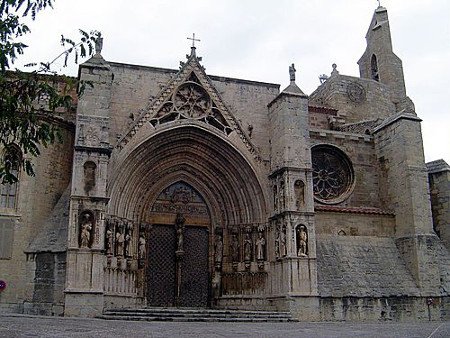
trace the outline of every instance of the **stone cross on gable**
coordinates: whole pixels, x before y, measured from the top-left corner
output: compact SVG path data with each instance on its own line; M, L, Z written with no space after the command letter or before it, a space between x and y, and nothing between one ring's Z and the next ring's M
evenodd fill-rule
M193 37L192 38L188 37L187 39L192 40L192 48L195 48L195 44L196 40L198 42L202 41L200 39L196 39L195 37L195 33L193 33Z

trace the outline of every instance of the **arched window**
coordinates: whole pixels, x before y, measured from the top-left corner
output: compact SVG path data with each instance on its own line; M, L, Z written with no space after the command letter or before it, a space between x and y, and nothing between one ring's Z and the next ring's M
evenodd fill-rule
M373 54L371 60L371 75L373 80L378 81L379 81L379 77L378 64L377 58L375 54Z
M12 183L4 183L0 182L0 208L11 209L15 209L17 205L18 177L19 173L19 169L21 161L21 155L20 149L18 149L16 145L11 145L6 147L3 151L3 165L8 168L10 173L16 177L17 181Z

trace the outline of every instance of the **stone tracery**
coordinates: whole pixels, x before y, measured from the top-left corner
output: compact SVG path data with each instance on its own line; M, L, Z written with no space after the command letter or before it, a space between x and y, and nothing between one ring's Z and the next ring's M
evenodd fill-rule
M353 169L349 159L347 157L343 152L334 147L324 145L320 145L312 148L313 180L314 195L317 200L323 203L338 203L344 200L348 195L351 190L354 183L354 178Z
M204 87L200 83L196 76L192 73L189 78L175 89L172 95L162 106L154 117L149 121L154 127L161 124L178 120L187 119L194 119L210 125L219 130L227 135L231 133L232 129L220 110L214 102Z

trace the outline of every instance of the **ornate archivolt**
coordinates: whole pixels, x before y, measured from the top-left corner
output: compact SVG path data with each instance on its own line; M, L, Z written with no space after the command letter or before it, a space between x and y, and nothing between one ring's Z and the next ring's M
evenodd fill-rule
M109 213L135 219L150 207L150 199L154 198L171 183L175 183L181 177L186 177L185 181L194 187L207 199L214 203L213 212L214 221L224 224L245 224L264 221L267 217L266 210L266 199L259 180L251 166L241 154L225 141L209 132L193 126L183 126L160 133L144 142L138 147L117 167L109 185L110 205Z

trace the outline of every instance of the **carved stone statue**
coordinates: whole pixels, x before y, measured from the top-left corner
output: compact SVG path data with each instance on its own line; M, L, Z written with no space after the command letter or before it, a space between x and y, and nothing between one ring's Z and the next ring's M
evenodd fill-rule
M176 219L175 221L177 236L177 251L181 252L182 250L183 252L184 238L184 227L185 219L181 213L177 213Z
M295 74L296 70L294 65L293 62L291 66L289 66L289 70L290 80L291 82L295 82Z
M123 231L124 230L119 230L116 234L116 255L118 256L122 256L124 255L124 251L125 235Z
M138 243L138 258L141 259L145 259L146 253L146 241L144 236L142 234L139 238Z
M82 214L82 219L80 229L80 247L83 248L87 248L90 246L91 236L91 232L93 228L93 220L91 214L90 214L86 212Z
M130 255L131 257L131 240L132 238L129 232L128 231L125 235L125 256L129 257Z
M217 234L215 241L215 262L220 265L222 263L223 251L223 247L222 236L218 235Z
M249 232L245 234L244 245L244 260L247 261L251 261L252 242L252 240Z
M255 243L256 245L256 256L257 260L264 260L264 248L266 244L266 241L264 237L262 232L258 232L258 237Z
M307 243L308 239L306 227L304 225L300 225L297 230L298 234L297 233L298 247L298 256L307 256Z
M113 236L113 232L111 228L112 227L108 227L106 233L106 251L107 255L112 255L113 253L113 240L114 240Z
M230 249L231 253L232 261L234 262L238 262L239 260L239 242L237 234L233 233L231 239Z
M99 34L96 40L95 41L95 52L100 54L102 50L103 46L103 36L102 38L100 34Z

